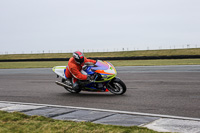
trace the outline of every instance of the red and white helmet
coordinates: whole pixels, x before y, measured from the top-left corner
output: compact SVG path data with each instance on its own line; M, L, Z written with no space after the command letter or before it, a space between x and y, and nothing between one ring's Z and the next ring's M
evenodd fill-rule
M76 63L81 64L84 62L84 54L79 51L77 51L73 53L73 58L75 59Z

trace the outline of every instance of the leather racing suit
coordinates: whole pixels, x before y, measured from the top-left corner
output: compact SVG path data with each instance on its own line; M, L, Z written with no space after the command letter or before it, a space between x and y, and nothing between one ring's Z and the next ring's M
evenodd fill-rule
M88 58L84 57L84 62L81 64L76 63L75 59L72 57L69 59L68 65L66 69L65 74L68 79L71 78L72 78L72 82L74 85L77 81L78 80L87 80L87 75L82 74L81 72L82 68L86 62L90 62L94 64L96 63L96 61L91 59L86 59Z

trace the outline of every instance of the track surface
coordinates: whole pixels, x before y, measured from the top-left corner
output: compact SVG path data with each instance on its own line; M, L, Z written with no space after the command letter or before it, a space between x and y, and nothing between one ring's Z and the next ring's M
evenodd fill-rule
M58 86L53 82L56 80L61 80L56 78L56 75L49 69L0 69L0 101L9 101L22 102L37 103L58 105L75 106L82 107L106 109L128 111L157 114L181 116L190 117L200 118L200 79L200 66L199 65L195 66L168 66L146 67L116 67L118 71L118 76L124 81L127 86L127 91L124 95L120 96L114 95L110 93L96 93L82 92L79 94L73 94L66 92L64 88Z

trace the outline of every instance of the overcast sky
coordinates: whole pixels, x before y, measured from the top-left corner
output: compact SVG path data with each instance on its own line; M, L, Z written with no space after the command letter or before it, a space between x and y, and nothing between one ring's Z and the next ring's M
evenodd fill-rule
M131 50L132 49L152 49L181 47L187 47L187 43L192 47L200 47L200 0L0 0L0 54L7 52L12 53L32 52L43 51L48 52L53 50L55 52L60 51L64 52L85 49L85 51L94 49L94 51L101 50L120 50L123 48Z

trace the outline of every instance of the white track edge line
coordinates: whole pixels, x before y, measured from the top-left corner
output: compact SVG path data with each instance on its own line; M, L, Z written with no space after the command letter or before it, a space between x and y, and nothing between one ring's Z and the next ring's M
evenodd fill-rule
M183 120L187 120L200 121L200 118L198 118L185 117L177 116L166 115L156 114L145 113L135 112L126 111L112 110L104 109L92 108L80 107L68 106L58 105L44 104L30 103L18 102L4 101L0 101L0 103L18 104L29 105L40 106L55 107L69 108L76 109L85 110L100 111L106 112L117 113L123 114L136 115L145 116L154 117L167 118L176 119Z

